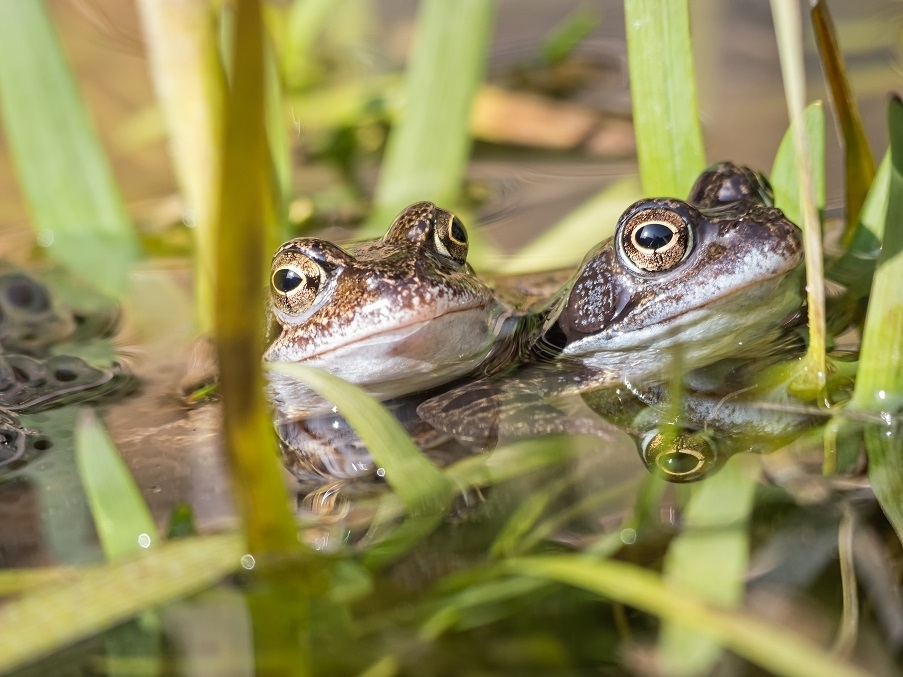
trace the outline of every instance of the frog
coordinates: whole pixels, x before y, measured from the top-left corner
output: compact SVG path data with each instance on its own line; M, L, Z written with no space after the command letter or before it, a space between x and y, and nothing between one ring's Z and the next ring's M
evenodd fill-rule
M462 377L488 375L504 367L514 352L514 339L523 314L498 299L491 286L477 276L468 262L468 233L458 216L429 202L417 202L403 209L382 237L342 247L327 240L310 237L295 238L280 246L272 258L268 309L277 325L263 356L264 363L291 362L322 368L358 386L390 406L425 445L431 428L401 414L407 410L414 417L414 408L406 405L405 398L440 387ZM355 477L375 471L369 454L332 405L303 384L282 373L268 369L268 396L273 407L286 465L298 477Z
M697 178L686 200L667 197L642 199L629 206L619 218L613 235L591 250L567 283L535 316L520 341L524 355L516 371L501 378L484 378L449 390L419 404L418 413L429 424L476 448L489 449L501 440L555 433L610 435L611 426L597 417L566 416L558 402L568 397L623 384L664 382L675 367L687 372L731 357L748 358L771 353L803 316L802 231L774 206L772 189L762 173L724 161L709 167Z

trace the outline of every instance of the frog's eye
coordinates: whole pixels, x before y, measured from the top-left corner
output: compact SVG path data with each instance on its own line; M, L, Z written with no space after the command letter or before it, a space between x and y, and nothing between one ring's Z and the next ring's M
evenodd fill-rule
M639 272L655 273L668 271L683 261L691 250L693 245L692 229L682 216L676 212L666 209L654 208L643 210L634 215L625 223L618 236L618 248L624 262L630 267Z
M640 449L643 462L649 470L660 473L665 479L674 482L688 482L700 479L709 473L717 463L718 455L714 441L705 433L670 433L652 429L640 440Z
M277 256L272 266L271 285L273 302L278 309L284 312L293 314L298 313L310 307L314 301L322 283L323 275L321 267L309 257L294 251L287 251Z
M436 223L434 231L434 241L437 251L444 256L448 257L458 264L465 264L468 251L468 242L466 229L459 218L450 213L440 211Z

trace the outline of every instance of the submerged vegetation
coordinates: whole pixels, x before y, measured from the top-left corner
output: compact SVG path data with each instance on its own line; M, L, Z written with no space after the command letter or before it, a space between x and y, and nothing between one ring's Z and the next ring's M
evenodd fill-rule
M313 48L341 28L352 30L369 3L301 0L285 3L146 0L139 3L148 51L183 199L193 222L198 327L214 333L219 359L225 445L241 531L194 536L190 512L172 518L171 538L163 538L96 415L79 415L75 439L78 467L106 562L76 568L63 558L51 567L0 570L1 621L0 672L34 664L45 675L77 661L111 674L169 674L189 665L214 675L223 664L248 674L455 674L466 671L581 673L585 668L654 674L707 674L720 660L729 672L739 659L781 676L890 673L903 648L903 610L897 589L903 532L903 313L900 306L903 193L903 102L889 101L889 156L876 173L826 8L816 1L812 17L844 149L846 216L840 246L821 271L825 210L825 113L822 104L803 100L802 37L797 2L773 1L791 124L770 170L778 207L805 229L809 318L806 356L768 366L758 388L791 394L816 424L785 448L767 457L739 454L706 481L676 488L655 475L621 473L595 440L576 434L518 441L441 467L422 454L386 410L355 387L305 366L276 365L333 402L367 444L387 480L345 493L329 486L307 493L296 514L290 510L262 388L263 324L249 308L263 308L263 262L281 235L321 225L323 211L293 180L293 123L309 135L307 158L323 159L346 181L316 199L340 204L370 236L411 200L430 199L467 214L479 189L463 190L472 143L470 112L481 91L495 11L493 0L421 0L413 49L405 73L351 77ZM42 1L0 0L0 96L5 134L42 252L110 295L128 299L131 267L161 243L133 228ZM499 267L519 271L551 237L569 241L571 262L609 234L622 207L643 194L684 195L705 164L685 1L626 0L628 55L640 180L614 183ZM551 31L538 65L564 63L596 20L580 10ZM859 355L840 354L822 293L825 279L846 289L838 305L863 332ZM383 157L371 201L358 166ZM873 496L857 482L861 447L867 451L869 483L882 512L872 511ZM477 235L477 262L499 260L491 242Z

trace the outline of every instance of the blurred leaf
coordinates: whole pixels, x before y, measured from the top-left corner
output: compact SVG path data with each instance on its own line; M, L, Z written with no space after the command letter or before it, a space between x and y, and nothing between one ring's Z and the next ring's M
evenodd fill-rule
M225 444L230 464L233 489L248 536L249 547L256 554L280 554L299 547L276 451L272 422L264 401L260 357L263 351L264 320L252 309L250 322L248 309L263 308L264 275L262 266L267 228L272 228L274 216L272 178L265 137L263 32L259 0L240 0L236 11L232 86L226 101L223 153L217 206L218 220L215 322L221 393L223 398Z
M379 237L402 208L415 201L428 200L448 209L460 210L459 198L470 152L469 115L474 94L483 77L491 27L495 12L495 0L424 0L420 6L413 49L406 74L404 112L389 135L375 195L374 209L362 232L362 236Z
M821 61L830 89L834 110L842 133L844 156L846 226L842 242L848 246L852 241L859 223L859 214L876 172L875 161L862 124L855 98L851 91L844 62L826 0L812 0L811 5L811 15ZM814 157L813 162L819 166Z
M791 124L781 141L775 157L770 177L775 194L775 205L782 210L788 219L799 225L802 225L802 210L800 200L800 184L793 125ZM824 110L821 102L814 102L806 107L804 114L804 124L812 159L812 183L815 193L816 206L820 211L824 209L825 201L825 121Z
M7 140L18 178L40 243L46 246L51 256L107 294L121 297L125 292L129 270L139 254L139 246L104 152L84 105L43 3L38 1L0 0L0 104Z
M690 39L687 0L626 0L625 7L629 70L633 115L643 193L650 196L685 197L706 164L700 125Z
M210 333L213 323L212 316L216 237L214 227L215 191L222 134L222 115L225 81L217 44L216 19L212 4L206 0L139 0L138 7L158 103L162 110L168 131L174 169L187 210L186 217L194 225L195 265L194 275L197 310L201 331Z
M859 224L848 247L841 257L830 264L826 272L827 277L845 286L850 297L856 299L864 298L869 294L885 228L890 181L890 153L887 152L881 162L859 215Z
M736 608L742 604L749 553L749 537L747 526L757 484L758 459L738 457L732 459L716 474L690 487L691 496L682 513L682 532L669 546L664 563L663 578L666 585L684 591L723 608ZM668 666L669 674L680 675L708 674L720 654L720 647L710 636L698 634L685 626L681 620L666 620L659 639L660 663Z
M62 647L99 633L145 610L203 589L240 567L240 559L244 553L243 539L237 533L216 536L180 539L132 557L125 557L107 566L84 570L77 581L48 586L6 603L0 609L0 625L15 630L0 634L0 672L4 673L48 654Z
M552 580L579 587L612 600L658 616L709 637L748 660L780 676L864 677L866 673L827 654L808 640L786 629L743 613L725 610L710 605L679 587L668 585L657 574L634 565L616 561L593 561L578 554L517 559L505 563L502 568L509 573Z
M453 492L453 486L442 472L424 456L399 423L382 405L360 388L322 370L296 363L272 363L271 369L301 382L335 405L339 414L346 419L364 443L376 462L385 472L384 478L412 513L431 513L442 510L447 506Z
M903 102L895 96L888 104L888 118L891 165L888 203L885 221L888 226L885 230L864 327L856 385L852 405L857 408L875 412L896 412L903 404L903 298L899 292L903 284L903 183Z
M900 428L899 414L903 403L903 299L899 291L903 285L903 167L903 101L894 96L889 103L888 114L891 165L890 188L883 241L864 326L857 379L851 404L853 408L876 413L884 423L866 427L866 446L869 462L869 478L876 498L903 542L903 432Z
M84 409L79 418L75 433L76 457L79 471L88 499L97 532L107 558L113 560L159 543L159 536L151 514L135 482L112 441L92 410Z
M540 53L542 60L549 64L556 64L570 56L576 47L596 28L600 21L598 13L585 7L578 7L567 15L561 22L552 29L543 42Z
M572 266L582 259L589 249L613 234L617 221L625 207L640 197L640 187L635 177L630 177L614 182L571 212L555 225L521 248L515 255L501 259L491 268L501 273L523 273Z

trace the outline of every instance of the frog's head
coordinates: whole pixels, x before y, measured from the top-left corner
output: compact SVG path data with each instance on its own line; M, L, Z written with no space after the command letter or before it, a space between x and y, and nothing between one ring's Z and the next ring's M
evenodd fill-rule
M270 292L271 310L281 329L263 356L266 361L298 362L326 369L349 381L365 386L373 394L384 399L435 386L472 371L491 351L501 310L490 287L477 278L466 260L468 249L466 229L456 215L423 201L403 210L383 238L343 248L330 242L314 238L299 238L283 244L273 258ZM275 373L271 377L274 399L284 419L299 418L329 407L304 386Z
M539 353L575 359L596 367L617 369L628 375L648 374L666 367L677 349L688 367L701 365L731 354L740 353L773 333L776 326L799 309L802 302L801 265L803 255L800 229L769 203L770 189L755 172L723 163L702 174L690 194L694 203L670 198L645 199L630 206L620 218L613 237L588 254L568 289L551 306L544 333L535 346Z

